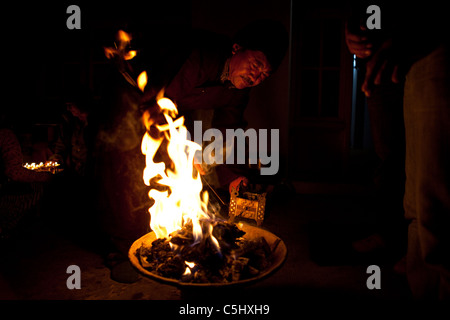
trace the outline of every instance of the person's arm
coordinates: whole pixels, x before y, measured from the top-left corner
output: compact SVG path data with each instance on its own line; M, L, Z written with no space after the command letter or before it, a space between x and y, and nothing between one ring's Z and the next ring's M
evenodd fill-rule
M431 0L427 6L410 6L395 2L387 2L380 5L382 20L381 30L366 30L363 20L359 28L355 27L355 21L348 21L346 27L346 42L350 52L358 57L366 60L366 71L362 89L366 96L370 96L374 86L386 81L397 83L403 81L411 65L416 61L427 54L434 48L448 38L446 28L448 28L443 15L445 10L437 1Z

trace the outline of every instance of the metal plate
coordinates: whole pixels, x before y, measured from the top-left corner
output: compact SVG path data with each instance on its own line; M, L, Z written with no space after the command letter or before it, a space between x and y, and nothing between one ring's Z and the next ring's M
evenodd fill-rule
M285 244L282 240L272 233L266 230L256 227L244 224L242 224L241 229L247 233L242 238L249 239L259 238L263 236L272 249L277 241L280 241L273 253L273 260L271 266L256 276L252 278L226 283L193 283L183 282L175 279L163 277L157 274L151 272L142 267L136 254L137 250L144 244L146 247L150 247L153 241L156 240L156 236L153 231L136 240L129 249L129 259L133 266L143 275L162 282L184 287L217 287L251 283L263 279L271 274L281 267L287 256L287 249Z

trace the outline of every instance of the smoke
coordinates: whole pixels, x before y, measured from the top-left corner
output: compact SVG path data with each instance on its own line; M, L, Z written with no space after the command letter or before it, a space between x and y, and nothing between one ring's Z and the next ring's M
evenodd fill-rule
M139 109L140 95L134 88L128 87L117 89L115 94L111 98L106 99L102 114L99 115L100 119L100 123L97 139L97 145L101 151L111 152L112 151L122 152L131 150L139 147L143 136L145 132L145 128L141 120L141 113Z

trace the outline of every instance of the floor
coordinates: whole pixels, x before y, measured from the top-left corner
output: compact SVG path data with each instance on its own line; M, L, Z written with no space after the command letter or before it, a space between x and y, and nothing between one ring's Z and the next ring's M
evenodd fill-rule
M37 220L26 227L22 233L3 243L0 265L0 298L18 300L191 300L212 299L225 302L230 299L241 301L281 301L308 301L312 303L319 301L351 301L370 302L410 301L410 295L405 277L394 272L392 267L399 256L383 252L361 256L351 250L350 242L368 233L372 226L375 213L371 209L370 197L363 194L302 194L285 192L280 198L271 198L268 203L265 220L262 227L279 236L286 244L288 251L287 258L281 268L267 278L246 286L217 290L186 290L141 276L137 282L129 284L116 282L110 278L110 271L105 265L103 256L91 245L65 233L64 227ZM370 275L366 271L369 265L379 265L381 273L381 288L369 290L366 283ZM66 282L70 275L66 269L71 265L78 265L81 271L81 289L68 289Z

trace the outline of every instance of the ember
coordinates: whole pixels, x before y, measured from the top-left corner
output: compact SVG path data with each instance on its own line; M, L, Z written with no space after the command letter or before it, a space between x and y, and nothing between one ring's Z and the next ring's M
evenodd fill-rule
M256 277L270 267L272 262L272 253L277 247L271 248L263 236L250 239L243 239L244 232L235 225L225 222L213 221L213 236L219 242L220 252L209 238L205 238L200 242L196 244L193 236L191 224L186 224L183 228L172 233L170 239L162 238L154 240L150 245L142 243L135 253L142 267L148 271L161 277L174 279L186 283L229 283ZM201 226L208 228L209 222Z

